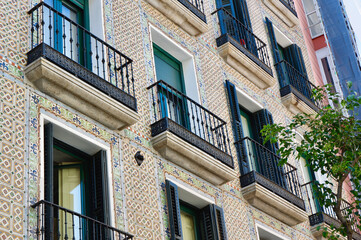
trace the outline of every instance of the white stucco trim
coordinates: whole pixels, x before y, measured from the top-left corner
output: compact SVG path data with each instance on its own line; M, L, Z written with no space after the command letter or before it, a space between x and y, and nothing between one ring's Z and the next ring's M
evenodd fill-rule
M163 32L152 24L149 24L149 30L151 38L151 42L154 43L163 49L182 63L184 80L185 84L186 92L187 96L198 103L200 103L199 91L197 81L195 62L193 55L178 43L169 37ZM156 73L154 61L154 56L153 59L153 68L155 79L156 77ZM153 46L151 46L152 51L153 53Z
M67 131L77 136L90 143L99 147L107 152L107 162L108 184L109 197L110 213L110 225L114 227L115 225L115 216L114 201L113 180L111 156L110 146L103 141L99 139L95 139L89 136L91 135L80 129L74 130L71 126L73 125L64 121L45 111L41 111L40 116L40 146L41 152L40 161L40 199L44 199L44 178L45 174L44 163L44 140L43 142L44 136L44 125L45 121L50 122Z
M166 180L168 180L172 182L177 185L178 189L179 198L184 201L196 207L200 208L204 207L209 204L215 204L215 199L209 195L187 184L173 176L168 174L166 174Z
M237 96L238 102L241 106L245 108L249 111L253 113L260 110L264 108L263 105L247 94L247 93L240 89L236 87Z
M273 240L277 240L275 239L284 240L290 240L292 239L282 233L261 222L256 220L255 222L255 226L257 237L258 240L260 239L259 233L259 229L261 229L267 232L268 232L273 235L275 235L268 239Z

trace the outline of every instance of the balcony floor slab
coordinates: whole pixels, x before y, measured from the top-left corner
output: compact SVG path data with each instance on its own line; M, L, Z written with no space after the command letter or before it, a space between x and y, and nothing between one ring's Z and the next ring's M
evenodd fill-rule
M120 130L137 122L139 118L139 114L134 110L99 90L48 60L42 57L40 57L28 65L24 70L27 82L44 93L60 101L111 129L116 130Z
M202 178L211 183L215 185L221 185L238 177L238 173L233 169L212 156L208 154L204 151L184 140L170 131L165 131L153 137L152 138L151 142L154 148L166 159L176 164Z
M266 66L262 67L258 65L265 65L259 60L257 60L257 57L249 53L254 60L253 60L248 56L233 45L230 41L232 41L230 37L228 37L229 41L224 43L218 47L218 51L220 55L228 64L234 68L249 80L260 88L265 89L274 85L277 81L272 75L272 71ZM270 71L269 72L265 71L264 67L265 68ZM258 64L254 61L255 60L260 63ZM245 52L249 50L244 49Z
M307 215L306 211L298 206L296 205L304 205L303 200L295 196L291 193L269 180L257 173L251 172L249 176L245 175L241 177L241 184L242 188L241 191L245 199L253 206L257 208L282 222L290 226L294 226L307 220ZM296 204L290 202L288 199L293 199ZM284 194L284 196L281 196L275 192ZM269 190L273 188L273 191ZM246 176L246 179L243 177ZM267 185L268 187L263 186ZM252 180L250 179L255 178Z
M188 0L145 0L149 3L155 8L161 12L178 25L191 35L194 36L198 36L208 30L208 24L207 26L205 15L189 3ZM188 8L184 5L187 4ZM191 8L194 12L190 11Z
M281 0L262 0L263 3L274 13L289 27L292 27L298 24L299 20L298 18L293 11L294 10L291 10L282 3Z
M317 106L313 104L310 100L305 97L295 89L291 86L287 86L282 89L281 90L281 101L284 106L291 112L294 114L298 114L302 112L310 115L313 116L318 110Z

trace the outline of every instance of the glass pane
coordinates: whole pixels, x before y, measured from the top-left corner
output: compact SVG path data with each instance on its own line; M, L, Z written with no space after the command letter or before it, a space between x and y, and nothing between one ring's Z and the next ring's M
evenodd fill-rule
M320 20L315 11L314 13L312 13L308 15L307 16L309 26L315 25L316 24L320 22Z
M193 216L183 211L181 211L181 219L182 229L183 239L192 240L196 240L195 227L194 219Z
M76 45L77 41L77 32L78 30L76 26L66 19L62 24L62 29L63 33L61 37L62 37L63 43L63 53L68 57L78 62L78 57ZM62 7L62 14L69 18L69 19L75 23L77 23L77 12L71 9L64 5Z
M59 205L63 207L74 211L78 213L82 213L81 200L82 195L81 192L81 185L80 168L70 167L72 168L64 168L58 170L59 186ZM60 227L59 231L63 237L67 232L69 239L73 239L73 233L75 238L75 236L79 236L79 220L76 216L74 220L70 214L66 216L67 224L65 224L65 213L60 214Z
M311 32L311 36L317 36L323 33L323 30L321 24L320 23L313 26L310 28Z
M314 11L315 11L315 7L314 2L313 0L303 0L305 12L306 14L311 12Z

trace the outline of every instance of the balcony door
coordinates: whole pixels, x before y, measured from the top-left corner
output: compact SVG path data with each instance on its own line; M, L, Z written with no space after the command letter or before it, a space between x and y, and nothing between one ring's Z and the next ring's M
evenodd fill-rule
M249 16L248 8L245 0L217 0L217 8L224 8L228 13L221 11L219 12L220 24L222 34L228 34L234 38L238 42L245 47L255 55L258 56L256 43L253 35L252 34L252 27L251 22Z
M66 209L91 218L106 224L110 224L109 215L107 170L106 161L106 152L101 150L95 154L91 155L76 148L70 144L60 140L54 135L54 126L51 122L44 126L44 165L45 179L44 183L45 187L45 200ZM96 225L76 215L73 216L65 211L57 208L45 208L46 239L62 239L66 236L70 239L88 239L92 236L104 236L109 233L101 225ZM88 149L91 147L83 147Z
M252 127L251 114L241 106L239 106L240 110L240 113L242 128L244 138L248 138L250 139L245 139L244 142L246 148L246 152L248 161L249 169L251 171L256 171L258 170L257 165L256 150L254 144L251 140L252 138L252 141L254 136L253 131L254 127Z
M167 117L179 124L187 128L189 127L187 119L187 102L183 95L186 95L184 80L183 75L183 70L182 63L171 55L155 44L153 44L154 54L154 58L157 81L162 80L167 84L159 85L158 93L160 94L159 99L161 99L161 106L162 118Z
M54 26L51 28L45 29L44 36L45 34L45 43L51 46L71 59L85 66L90 66L90 58L85 50L89 48L89 36L78 27L79 26L89 30L89 23L88 0L45 0L45 2L65 17L60 16L53 12L51 13L45 8L45 26Z

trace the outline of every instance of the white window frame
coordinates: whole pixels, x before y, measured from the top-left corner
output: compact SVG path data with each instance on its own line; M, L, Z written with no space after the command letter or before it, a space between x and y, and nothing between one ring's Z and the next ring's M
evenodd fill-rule
M259 228L273 235L277 238L279 238L276 240L290 240L292 239L287 236L266 225L265 224L260 222L256 220L255 226L257 237L258 240L260 240ZM274 240L274 239L275 238L271 239Z
M304 4L304 0L302 0L303 7L305 14L306 19L308 27L310 30L310 34L312 38L313 39L318 37L324 34L322 22L320 18L319 14L317 10L317 4L316 6L315 1L313 1L314 9L314 10L310 12L306 12L306 9ZM310 25L308 16L315 13L316 13L317 16L319 20L318 22L312 25ZM321 27L321 32L319 34L313 35L311 29L311 27L317 26L315 25L320 25Z

